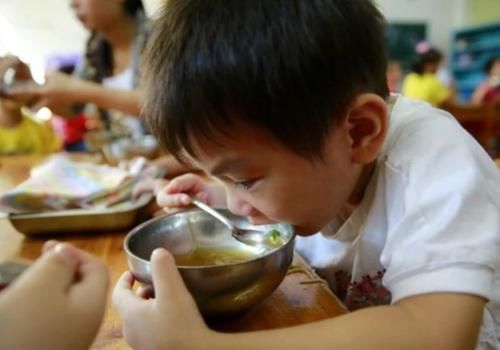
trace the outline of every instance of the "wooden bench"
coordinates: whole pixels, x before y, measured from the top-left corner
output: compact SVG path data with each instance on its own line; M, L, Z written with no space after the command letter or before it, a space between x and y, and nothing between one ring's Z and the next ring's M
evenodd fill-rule
M495 151L495 144L500 137L500 103L494 104L475 105L461 104L453 104L447 105L442 108L452 114L462 126L474 136L478 141L490 154L494 155Z

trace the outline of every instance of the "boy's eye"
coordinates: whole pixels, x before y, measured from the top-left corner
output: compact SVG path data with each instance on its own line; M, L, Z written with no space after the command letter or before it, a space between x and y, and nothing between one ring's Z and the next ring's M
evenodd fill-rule
M243 180L241 181L234 181L235 186L239 187L244 190L248 190L252 187L255 182L254 180Z

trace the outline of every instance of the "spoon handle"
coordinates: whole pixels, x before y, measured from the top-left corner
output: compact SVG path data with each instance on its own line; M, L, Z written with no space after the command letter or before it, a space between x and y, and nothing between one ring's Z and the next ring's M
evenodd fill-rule
M220 221L225 225L231 229L231 231L235 231L235 226L224 216L208 205L194 197L191 196L191 200L194 205L213 216Z

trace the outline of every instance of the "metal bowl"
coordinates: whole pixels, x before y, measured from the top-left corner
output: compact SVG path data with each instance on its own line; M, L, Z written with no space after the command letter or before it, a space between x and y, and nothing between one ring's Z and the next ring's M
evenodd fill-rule
M198 209L190 210L152 219L133 229L125 238L124 247L127 255L129 268L137 280L144 284L152 284L150 257L154 249L162 247L171 252L176 259L178 268L187 287L193 296L201 312L205 315L224 315L236 313L246 309L263 300L275 290L284 278L288 268L292 261L295 235L291 226L286 224L261 225L258 229L266 232L275 229L280 232L280 243L276 245L246 245L233 238L229 229L211 216ZM221 256L225 253L238 254L243 261L191 266L193 264L180 263L200 249L207 251L219 252ZM245 218L234 215L224 209L217 209L225 215L238 227L247 228L251 226Z

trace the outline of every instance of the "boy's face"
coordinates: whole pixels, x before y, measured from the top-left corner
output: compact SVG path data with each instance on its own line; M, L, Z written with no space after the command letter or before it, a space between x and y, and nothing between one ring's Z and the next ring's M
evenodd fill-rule
M266 130L246 125L237 126L231 132L231 138L220 136L217 143L203 142L195 143L197 158L194 162L208 173L223 182L226 189L229 209L234 213L248 217L253 224L260 224L279 221L288 223L294 226L298 234L307 235L317 232L331 221L348 199L353 191L362 168L359 164L354 164L351 160L351 142L349 136L350 125L346 122L334 128L326 141L324 161L317 160L311 161L299 156L287 148Z

